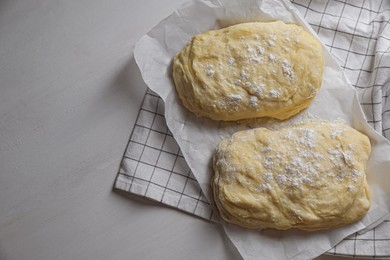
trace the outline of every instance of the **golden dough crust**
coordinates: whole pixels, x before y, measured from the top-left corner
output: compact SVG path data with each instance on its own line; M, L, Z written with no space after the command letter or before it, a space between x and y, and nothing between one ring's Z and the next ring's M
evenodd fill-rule
M214 174L211 184L216 204L222 218L229 222L245 227L254 228L272 228L282 230L293 228L311 231L338 227L357 221L365 215L370 206L369 190L366 178L366 165L371 149L368 137L348 126L338 123L316 123L312 122L276 131L272 131L264 128L238 132L231 137L220 142L215 153L213 162Z
M173 66L173 77L178 94L184 106L198 116L205 116L215 120L222 120L227 121L258 117L271 117L279 119L286 119L296 114L308 106L316 94L321 85L324 66L322 47L319 41L299 26L278 21L266 23L259 22L238 24L224 29L210 31L194 36L188 45L175 55Z

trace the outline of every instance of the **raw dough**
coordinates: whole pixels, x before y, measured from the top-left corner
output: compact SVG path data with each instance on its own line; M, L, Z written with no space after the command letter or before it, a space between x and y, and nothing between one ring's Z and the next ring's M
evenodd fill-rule
M324 64L321 44L317 39L297 25L277 21L275 22L263 23L259 22L238 24L224 29L211 31L194 36L189 44L175 56L173 66L173 78L180 98L184 106L198 116L205 116L215 120L222 120L226 121L266 116L281 119L289 118L308 106L321 86Z
M238 132L228 139L223 140L218 146L214 158L214 168L215 174L211 183L216 205L225 220L248 228L273 228L283 230L293 228L297 228L310 231L337 227L357 221L365 215L370 206L369 189L366 179L366 165L371 149L368 137L350 127L340 123L312 122L276 131L268 130L264 128Z

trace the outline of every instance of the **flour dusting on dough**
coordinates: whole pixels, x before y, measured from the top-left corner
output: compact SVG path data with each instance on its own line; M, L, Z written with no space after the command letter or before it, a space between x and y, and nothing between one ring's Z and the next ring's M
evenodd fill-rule
M370 148L369 139L358 132L339 123L317 122L308 122L274 131L267 130L262 128L239 132L233 135L228 142L222 141L215 155L214 161L227 160L236 167L234 172L229 171L228 186L223 185L224 168L218 168L218 185L214 182L213 188L218 208L225 220L248 227L271 227L279 229L298 228L306 230L316 230L350 223L362 217L367 211L370 205L367 182L365 176L365 165L368 159ZM343 138L335 138L341 131ZM240 189L236 188L235 183L240 183ZM241 218L240 214L245 214L246 218ZM351 207L354 202L359 204ZM219 163L213 166L218 167Z
M322 47L318 40L308 33L302 30L293 31L297 25L278 22L258 22L239 24L218 30L213 30L193 36L191 42L176 55L173 64L173 77L178 93L183 105L198 116L205 116L215 120L232 121L242 119L262 117L270 117L283 120L292 116L307 107L321 85L321 81L324 69ZM242 95L242 102L225 98L229 94L238 94ZM251 101L251 96L255 96L259 99L258 103ZM295 40L298 36L302 41L298 45ZM291 38L291 42L286 41L287 36ZM300 52L301 48L309 51Z
M215 73L215 71L212 65L208 63L205 64L205 69L207 73L208 76L210 77L214 77Z

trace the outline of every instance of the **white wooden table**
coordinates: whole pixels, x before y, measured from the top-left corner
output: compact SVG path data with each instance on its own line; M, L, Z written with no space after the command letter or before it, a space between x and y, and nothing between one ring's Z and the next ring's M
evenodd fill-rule
M240 259L238 254L218 226L194 217L139 198L119 194L112 189L120 161L136 117L146 87L141 79L133 58L133 47L137 39L176 8L184 0L158 1L115 0L111 1L96 0L72 1L46 0L2 0L0 4L0 259L210 259Z

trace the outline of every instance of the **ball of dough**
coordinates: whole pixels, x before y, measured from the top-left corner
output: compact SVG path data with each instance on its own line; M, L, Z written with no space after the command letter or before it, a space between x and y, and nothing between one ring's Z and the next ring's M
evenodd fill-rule
M211 183L216 205L221 215L226 221L250 228L272 228L282 230L293 228L311 231L337 227L357 221L365 215L370 206L369 189L366 179L366 166L371 148L368 137L348 126L338 123L308 123L275 131L262 128L246 131L237 132L231 138L223 140L217 147L213 163L215 173Z
M228 121L242 119L260 117L271 117L279 119L287 119L307 107L315 96L321 85L324 66L322 47L319 41L299 26L278 21L265 23L258 22L238 24L224 29L210 31L194 36L191 41L186 47L176 54L173 64L173 77L178 94L184 106L198 116L204 116L216 120Z

